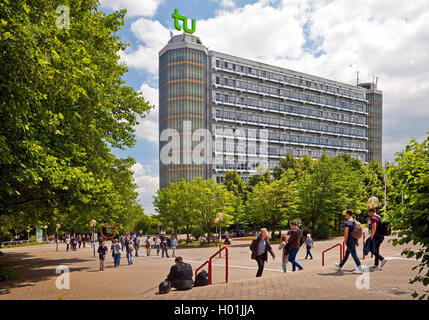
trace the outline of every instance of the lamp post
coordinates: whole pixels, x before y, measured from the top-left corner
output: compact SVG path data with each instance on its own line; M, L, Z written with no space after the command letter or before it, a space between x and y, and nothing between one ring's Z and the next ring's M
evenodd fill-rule
M29 235L31 230L29 229L27 229L27 240L30 241L30 239Z
M61 228L61 224L57 223L59 224L56 224L56 250L58 253L58 249L59 235L59 229Z
M47 232L48 226L46 225L44 225L43 228L45 232L45 238L47 242L48 239Z
M215 223L219 222L219 251L221 248L222 243L221 234L221 222L224 215L222 212L220 212L216 214L216 216ZM221 252L219 252L219 258L221 258Z
M95 227L97 223L97 221L93 219L90 222L90 226L92 229L92 237L93 253L95 259L95 241L94 237L95 231Z

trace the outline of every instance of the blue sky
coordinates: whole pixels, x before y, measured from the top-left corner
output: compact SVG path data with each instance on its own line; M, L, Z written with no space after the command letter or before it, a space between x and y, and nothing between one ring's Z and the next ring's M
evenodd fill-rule
M429 128L429 111L427 104L429 97L429 2L422 0L416 0L406 6L399 0L360 1L328 0L206 0L102 0L100 9L107 13L123 8L127 8L126 22L121 32L122 40L131 44L121 55L123 60L129 67L129 72L124 76L128 83L143 94L156 107L136 129L137 144L133 150L113 150L117 156L133 156L138 161L134 169L136 182L139 186L139 199L147 213L153 213L152 198L158 187L158 135L157 116L158 94L158 51L168 42L170 29L176 34L171 16L176 7L181 14L197 21L196 34L211 49L352 84L356 82L356 70L362 82L372 81L374 75L379 78L379 87L384 93L383 140L383 158L392 161L396 152L401 150L412 137L421 140Z

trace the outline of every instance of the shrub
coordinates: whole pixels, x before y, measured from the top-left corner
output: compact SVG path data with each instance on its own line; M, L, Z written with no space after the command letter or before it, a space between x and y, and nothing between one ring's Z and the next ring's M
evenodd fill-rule
M324 223L324 224L319 225L313 233L312 236L315 239L327 239L331 234L331 227L327 224Z
M195 238L197 240L202 236L206 233L205 232L202 228L198 226L194 226L193 228L192 226L191 233Z
M18 273L14 270L10 268L6 267L4 267L0 266L0 281L4 281L11 280L15 279L18 275Z

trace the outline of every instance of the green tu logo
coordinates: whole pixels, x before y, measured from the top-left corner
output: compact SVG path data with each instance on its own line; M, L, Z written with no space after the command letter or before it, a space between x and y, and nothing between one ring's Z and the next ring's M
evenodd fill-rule
M175 28L179 31L183 30L182 29L182 28L179 24L179 21L183 21L183 28L186 33L187 33L191 34L195 32L196 26L196 22L193 18L192 21L192 28L190 29L188 28L187 17L180 15L178 9L175 9L173 15L172 13L172 18L174 18L174 20Z

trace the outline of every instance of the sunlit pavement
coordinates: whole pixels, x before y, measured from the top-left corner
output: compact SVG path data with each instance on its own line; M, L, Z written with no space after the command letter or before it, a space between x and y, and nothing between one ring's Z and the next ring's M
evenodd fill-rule
M315 242L315 246L312 250L314 260L304 260L306 251L303 246L297 257L299 263L304 267L304 271L292 272L288 263L288 273L283 273L281 266L281 252L276 244L272 245L277 258L273 261L270 256L262 277L256 280L256 262L250 259L249 241L234 241L229 248L229 283L225 285L225 254L213 261L213 285L180 292L173 289L168 295L157 295L158 284L165 278L174 262L173 258L161 258L161 252L156 257L156 250L152 249L150 257L146 257L146 250L142 247L139 251L140 256L134 258L134 264L129 266L123 250L120 268L113 268L113 259L109 252L106 260L105 271L99 271L98 257L93 258L93 250L88 246L75 252L65 252L65 244L60 244L58 253L55 244L5 249L0 249L6 254L0 257L0 265L13 267L20 274L15 281L0 282L0 299L56 299L60 296L69 299L255 299L410 299L413 289L422 290L422 285L409 285L409 281L417 272L410 270L419 262L401 257L400 252L406 247L394 247L386 239L381 248L382 255L389 258L383 270L370 270L368 279L351 272L356 268L351 256L341 272L336 270L334 263L339 261L339 247L327 252L325 256L325 266L322 267L321 252L339 242L341 238ZM175 251L193 266L194 270L213 254L218 249L212 248L180 248ZM70 271L70 289L57 289L56 282L58 275L55 270L61 265L67 266ZM361 264L368 266L373 265L373 258L367 257ZM362 258L362 241L358 249L359 257Z

